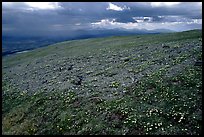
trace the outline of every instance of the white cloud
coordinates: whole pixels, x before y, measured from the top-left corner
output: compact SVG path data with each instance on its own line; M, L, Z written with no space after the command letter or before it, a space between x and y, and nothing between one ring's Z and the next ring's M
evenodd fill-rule
M34 9L41 10L45 10L52 9L50 10L61 8L61 7L58 2L25 2L25 4L29 6L31 9L36 10Z
M187 22L189 24L194 24L192 23L198 24L202 24L202 19L195 19L187 18L184 16L177 16L173 15L175 16L169 15L167 16L157 16L162 19L164 20L162 21L169 22L179 22L183 23Z
M135 21L139 23L144 22L150 22L154 19L151 17L132 17Z
M77 23L74 25L78 26L82 24L81 23Z
M2 5L3 8L11 9L26 10L32 10L30 11L37 10L53 10L57 9L62 8L59 4L58 2L3 2Z
M187 21L189 22L184 21L168 22L149 22L141 21L137 23L130 22L126 23L116 22L116 20L115 19L109 20L111 19L102 19L102 20L98 22L92 23L91 24L93 28L98 28L113 29L117 28L130 29L145 29L149 30L160 29L170 29L176 31L177 31L179 27L186 26L190 24L194 24L201 25L202 23L202 19L192 19ZM141 17L140 16L141 20L145 18L146 17ZM139 18L138 16L137 18Z
M152 7L160 7L165 6L169 7L180 4L182 2L152 2L150 3Z
M112 20L106 19L102 19L101 21L93 23L91 23L92 27L97 28L107 28L107 29L122 28L130 29L133 27L129 26L134 24L134 26L137 26L137 23L135 23L135 24L131 22L127 23L116 22L116 19L110 19Z
M130 8L126 6L122 7L120 7L114 4L110 3L109 4L108 8L105 9L109 10L122 11L126 9L130 9Z
M91 23L92 26L96 26L105 27L111 25L115 25L115 23L118 23L114 21L117 19L108 20L110 19L102 19L101 21L97 22Z
M202 19L192 19L191 24L195 23L196 24L202 24Z
M109 8L108 6L107 10L112 10L120 11L124 10L120 7L111 3L109 3Z

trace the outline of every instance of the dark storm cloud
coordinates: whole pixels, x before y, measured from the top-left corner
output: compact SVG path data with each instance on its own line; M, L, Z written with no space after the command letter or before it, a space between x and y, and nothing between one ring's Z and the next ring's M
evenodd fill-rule
M78 32L87 32L88 30L97 29L93 27L94 22L95 23L100 25L101 20L107 19L109 20L113 20L117 23L106 21L108 29L109 22L112 25L120 26L124 26L128 28L128 23L138 23L133 17L150 17L148 18L144 18L144 22L148 23L152 22L156 25L155 23L169 22L192 22L192 19L198 19L202 19L202 5L199 3L188 3L190 2L176 4L172 6L164 5L159 4L155 6L149 3L139 2L111 2L113 3L105 2L64 2L51 5L48 5L44 7L32 7L27 4L14 2L16 3L2 3L2 30L3 35L32 36L50 36L77 35ZM190 28L201 28L201 24L196 24L195 20L194 23L189 23L190 25L182 25L182 30ZM132 26L137 28L137 24L131 24ZM106 24L103 24L105 30L106 28ZM179 27L179 25L171 27Z
M132 10L125 11L119 15L118 14L118 18L121 18L126 17L123 19L128 19L135 16L149 16L154 18L154 20L159 21L163 21L157 16L181 16L186 18L197 19L201 19L202 17L202 6L197 3L187 2L181 3L177 5L173 6L169 6L153 7L149 4L144 3L142 2L138 3L126 2L128 3L124 3ZM117 3L116 3L116 4L120 5Z

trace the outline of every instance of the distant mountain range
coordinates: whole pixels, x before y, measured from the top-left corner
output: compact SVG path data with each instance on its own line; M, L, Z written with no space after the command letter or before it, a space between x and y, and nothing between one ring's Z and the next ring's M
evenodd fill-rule
M58 42L69 40L83 39L90 38L94 38L112 36L121 36L130 35L149 34L168 33L173 31L165 29L150 30L142 29L133 29L129 30L125 29L94 29L90 30L79 30L72 34L73 35L68 34L63 36L59 36L45 37L47 36L39 37L29 37L23 36L25 37L19 36L2 36L2 56L15 53L33 49L45 46Z
M69 38L75 39L86 38L98 37L115 36L121 36L130 35L147 34L164 33L166 33L175 32L170 30L164 29L149 30L143 29L130 29L132 30L124 29L94 29L92 30L78 30L76 33L77 35Z

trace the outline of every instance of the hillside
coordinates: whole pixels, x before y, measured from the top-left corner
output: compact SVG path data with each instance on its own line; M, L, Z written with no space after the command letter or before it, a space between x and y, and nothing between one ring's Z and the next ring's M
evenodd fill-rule
M141 134L201 134L202 106L201 100L202 88L202 66L194 66L195 62L202 60L202 30L193 30L184 32L161 34L122 36L67 41L36 49L29 52L7 56L2 59L2 134L98 134L115 134L119 135L126 134L136 135Z

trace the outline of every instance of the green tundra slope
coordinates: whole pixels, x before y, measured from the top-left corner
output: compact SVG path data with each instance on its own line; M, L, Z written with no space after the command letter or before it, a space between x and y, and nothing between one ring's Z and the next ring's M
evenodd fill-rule
M202 30L193 30L184 32L163 34L124 36L67 41L41 48L28 52L3 57L2 64L2 134L31 134L41 135L43 134L64 135L81 134L79 135L94 134L124 135L157 134L172 134L176 135L201 134L202 108L201 98L202 92L202 66L196 61L202 61Z

